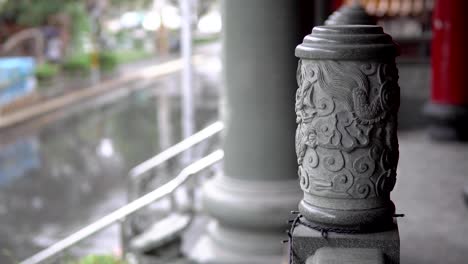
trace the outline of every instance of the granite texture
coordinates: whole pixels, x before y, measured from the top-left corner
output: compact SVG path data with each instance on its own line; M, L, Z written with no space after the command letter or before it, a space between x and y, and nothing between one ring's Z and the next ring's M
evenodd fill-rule
M299 211L307 220L324 228L337 228L372 232L390 229L395 208L390 198L390 193L395 185L398 160L397 117L400 98L400 90L398 84L398 72L395 63L396 48L390 36L383 33L382 28L377 26L325 26L315 27L312 32L296 50L296 55L300 58L297 75L298 86L295 108L298 126L296 132L296 153L298 157L300 185L305 195L299 205Z
M385 264L385 256L380 249L372 248L336 248L324 247L317 250L314 255L307 259L306 264Z
M322 60L361 60L384 61L394 61L395 57L399 54L398 48L393 41L390 35L384 33L382 27L373 25L330 25L326 26L317 26L313 28L312 33L305 37L302 44L298 45L295 51L296 56L303 59Z
M389 264L398 264L400 252L399 251L400 246L398 229L396 225L394 229L383 232L364 234L356 234L328 233L327 238L324 238L320 232L301 225L298 225L292 234L293 260L292 264L307 264L314 263L310 257L320 252L324 247L338 249L342 248L365 249L376 249L383 254L384 263ZM348 262L344 259L339 260L337 259L335 263L354 263L352 262ZM346 262L337 262L339 261L344 261Z

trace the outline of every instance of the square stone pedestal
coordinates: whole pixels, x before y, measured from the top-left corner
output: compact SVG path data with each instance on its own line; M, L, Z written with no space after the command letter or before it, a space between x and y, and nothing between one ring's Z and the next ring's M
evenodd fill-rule
M293 239L293 243L292 248L294 253L293 256L293 264L309 264L312 258L308 258L313 256L318 249L326 247L329 248L360 248L377 249L383 254L384 264L399 264L400 254L400 245L398 227L396 226L391 230L383 232L363 234L346 234L329 232L327 238L322 237L321 232L299 224L294 230L292 235ZM335 263L342 263L340 262L332 262Z

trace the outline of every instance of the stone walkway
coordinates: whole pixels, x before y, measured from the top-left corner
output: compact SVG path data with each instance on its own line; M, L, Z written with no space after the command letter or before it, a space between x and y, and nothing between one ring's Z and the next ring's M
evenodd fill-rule
M468 144L454 143L439 143L431 141L423 131L412 131L408 132L402 131L399 136L400 142L400 157L398 179L392 198L396 205L398 213L405 213L405 217L399 219L399 224L401 240L401 263L416 264L428 264L433 263L456 264L468 263L468 209L465 205L462 196L463 186L468 184Z
M403 64L399 65L401 96L399 141L400 145L400 156L397 183L391 197L399 213L404 213L405 217L399 219L399 224L401 240L401 264L463 264L468 263L468 207L465 206L462 194L463 187L468 184L468 143L433 142L424 130L427 121L422 114L423 105L429 100L430 82L430 67L426 64Z

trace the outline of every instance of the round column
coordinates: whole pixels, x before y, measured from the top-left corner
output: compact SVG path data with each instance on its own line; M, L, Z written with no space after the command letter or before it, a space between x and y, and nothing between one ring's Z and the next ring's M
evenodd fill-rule
M432 29L433 33L431 62L432 68L432 85L431 100L425 110L431 119L430 134L433 138L439 139L462 140L468 140L468 90L464 81L465 64L468 59L468 49L464 46L468 41L468 36L466 33L466 19L465 14L468 7L468 1L460 0L454 0L450 1L437 1L434 8Z
M203 189L203 204L206 211L213 219L206 235L199 243L194 251L198 252L195 258L201 263L280 263L285 254L285 249L281 242L285 237L285 232L290 211L297 207L301 194L298 184L294 150L295 116L293 107L296 85L295 76L297 60L293 55L294 49L300 39L299 11L296 1L283 0L273 3L269 0L237 1L228 0L223 2L223 52L224 80L226 99L222 115L226 125L224 137L224 172L206 184Z
M390 193L395 184L398 159L397 116L399 100L398 71L395 64L397 49L390 36L384 33L380 26L351 25L315 27L310 35L306 36L303 43L296 48L296 56L300 58L297 76L298 86L295 109L297 117L296 150L299 167L300 186L304 192L304 197L299 205L299 210L307 221L324 228L337 228L362 232L381 231L393 227L394 206L390 198Z

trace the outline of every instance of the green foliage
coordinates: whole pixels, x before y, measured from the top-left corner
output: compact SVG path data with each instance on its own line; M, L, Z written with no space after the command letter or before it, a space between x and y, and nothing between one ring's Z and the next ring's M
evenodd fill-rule
M59 71L59 67L57 65L48 63L44 63L37 66L35 72L35 76L40 80L44 80L49 79L57 75Z
M0 17L8 18L18 24L27 27L39 27L47 24L48 19L53 15L62 14L68 16L70 21L71 41L74 48L82 46L82 40L84 35L90 33L90 23L86 9L84 0L1 0L4 2L0 4Z
M70 57L65 60L62 65L64 70L74 73L86 73L90 71L91 66L91 62L89 54L78 54Z
M83 53L81 54L77 54L70 57L66 59L63 63L63 70L73 73L88 73L91 69L91 54L87 53ZM99 61L99 66L101 70L105 72L109 72L115 69L119 63L116 53L112 52L101 52L98 57Z
M218 34L214 34L212 35L195 38L193 41L194 45L201 45L215 42L220 40L220 35Z
M91 26L90 22L89 15L86 10L85 5L80 1L70 2L65 8L64 11L70 18L70 21L72 21L70 31L71 29L71 39L73 50L79 50L83 45L84 36L91 33Z
M65 10L66 6L77 1L73 0L6 0L1 6L0 15L15 18L16 22L21 25L26 26L35 26L42 25L46 22L48 17L55 14L59 13Z
M109 1L112 6L122 7L124 8L131 9L146 8L150 6L153 2L153 0L111 0Z
M89 255L76 262L71 262L68 264L125 264L126 262L116 257L108 255Z
M112 52L101 52L99 55L99 60L100 66L103 71L107 71L107 72L111 71L115 69L118 63L118 60L116 54Z
M149 53L143 50L119 50L118 52L114 52L115 55L118 63L120 64L133 62L142 59L150 57Z

